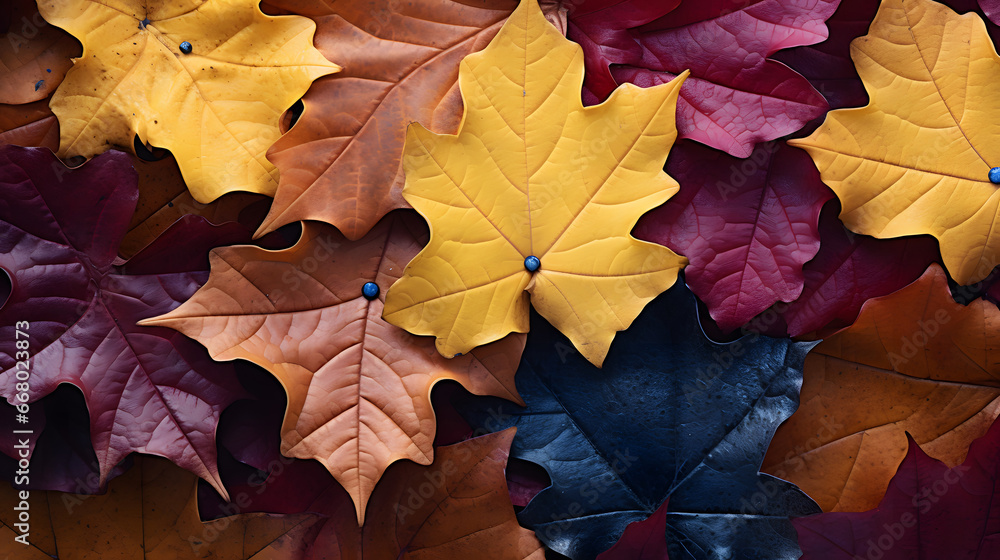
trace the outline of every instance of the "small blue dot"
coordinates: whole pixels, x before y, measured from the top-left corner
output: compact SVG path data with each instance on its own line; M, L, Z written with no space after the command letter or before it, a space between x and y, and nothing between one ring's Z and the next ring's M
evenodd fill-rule
M533 272L537 271L540 267L540 261L537 257L532 255L525 258L524 262L524 266L529 272Z
M369 300L373 300L377 298L380 292L379 286L375 283L371 282L368 282L363 285L362 293L365 298Z
M989 170L988 175L989 180L995 184L1000 184L1000 167L994 167Z
M192 46L190 42L184 41L179 46L180 51L185 54L190 54L192 51Z

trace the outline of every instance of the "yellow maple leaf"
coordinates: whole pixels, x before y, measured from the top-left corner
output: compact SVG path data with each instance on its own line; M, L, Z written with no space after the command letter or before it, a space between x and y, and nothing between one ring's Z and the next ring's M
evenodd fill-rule
M851 42L851 55L872 101L865 107L830 111L824 124L809 137L788 142L808 150L826 182L842 202L841 220L853 231L882 238L930 233L939 240L944 263L953 277L963 285L982 280L1000 261L1000 231L995 226L1000 198L997 184L990 182L991 168L1000 165L1000 99L991 90L1000 78L1000 60L980 17L972 13L960 16L947 7L928 0L883 0L868 34ZM993 176L1000 183L1000 169Z
M431 224L431 241L406 268L404 276L387 292L384 319L413 333L437 336L437 350L449 357L516 332L528 332L528 302L571 340L587 359L600 366L616 332L627 328L647 303L671 285L686 260L662 246L637 240L628 233L642 213L665 202L680 186L661 170L676 135L674 116L678 92L686 73L665 85L644 89L625 84L601 105L583 108L580 94L584 71L582 48L563 37L544 17L535 0L523 0L485 51L467 56L461 64L459 82L466 110L457 135L434 134L418 124L410 125L404 147L405 199Z
M143 141L172 151L192 194L200 202L207 203L230 191L249 191L273 195L277 184L277 171L264 154L277 137L280 114L305 93L313 79L340 70L311 45L315 24L307 18L295 16L269 17L260 12L257 0L111 0L68 0L39 3L40 12L49 23L64 29L82 41L83 52L53 96L50 106L61 124L60 157L93 156L106 150L110 144L132 147L135 134Z

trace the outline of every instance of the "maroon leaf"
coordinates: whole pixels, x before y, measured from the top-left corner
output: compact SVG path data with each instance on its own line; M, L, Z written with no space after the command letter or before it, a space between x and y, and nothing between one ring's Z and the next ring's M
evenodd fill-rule
M32 404L32 415L44 414L46 424L37 441L37 445L31 457L29 483L25 486L31 489L67 492L78 494L93 494L101 492L99 464L91 442L87 409L83 395L76 387L66 384L60 386L50 394ZM131 468L131 458L127 458L113 468L107 479L111 480Z
M100 468L100 483L103 487L115 465L134 451L164 456L207 480L224 492L216 467L215 428L222 410L243 393L229 365L214 363L202 346L169 329L136 327L137 320L166 313L186 299L207 279L207 272L126 275L113 266L118 244L125 232L137 199L137 176L126 154L111 151L76 169L68 169L46 149L0 146L0 189L6 194L0 203L0 265L12 278L12 295L0 311L0 340L14 340L17 322L27 322L31 374L29 403L49 394L61 383L72 383L83 392L90 415L90 436ZM6 345L0 353L0 392L10 403L16 399L15 348Z
M774 59L784 63L807 78L810 82L827 100L831 108L856 107L867 104L868 96L850 55L850 44L853 39L866 34L879 4L870 0L842 0L835 13L826 22L829 32L828 40L816 44L789 49L775 54Z
M950 469L943 463L926 455L908 435L909 449L878 507L866 512L834 512L793 519L803 551L802 560L852 560L859 558L890 560L946 558L950 560L981 560L1000 557L1000 444L1000 422L995 422L985 436L974 442L964 463Z
M711 315L723 330L728 331L739 327L778 301L792 302L803 290L803 264L813 258L821 246L817 223L822 205L833 196L823 182L806 152L778 143L760 144L746 161L690 142L681 142L672 151L665 169L682 184L680 191L663 206L645 215L635 229L635 237L665 245L690 259L685 278L694 293L706 302Z
M878 8L878 2L871 0L841 0L836 12L826 21L829 32L827 40L816 44L789 49L776 53L772 58L784 63L807 78L810 82L826 99L832 109L847 107L859 107L868 104L868 96L850 56L850 44L852 40L866 34ZM985 12L988 5L1000 13L1000 0L980 0L978 4L976 0L943 0L942 2L961 14L982 7ZM987 20L987 30L995 41L1000 35L1000 28Z
M189 214L180 218L151 243L120 267L120 272L131 275L149 275L185 272L207 271L209 267L208 253L212 248L224 245L249 243L254 229L238 222L228 222L218 225L212 224L205 217Z
M978 4L983 13L995 24L1000 25L1000 0L979 0Z
M772 316L776 310L787 325L787 333L792 336L800 336L822 330L821 334L851 325L857 317L863 303L869 299L885 295L902 288L916 280L931 263L939 260L937 244L930 236L911 237L883 240L857 234L846 229L838 218L841 206L834 200L823 209L819 222L821 245L816 257L803 267L805 282L801 295L788 305L779 304L766 312ZM751 329L782 337L785 332L775 332L773 319L760 326L759 317L750 323Z
M628 524L621 537L610 549L598 555L597 560L668 560L668 551L665 538L668 503L665 501L652 515L645 520Z
M667 14L673 2L655 8L652 3L620 3L608 6L599 18L594 7L609 5L608 0L580 1L570 8L568 37L583 44L588 64L586 103L606 99L616 83L630 82L645 88L667 82L687 68L691 71L678 100L677 126L681 138L690 138L742 158L750 155L755 144L790 134L827 110L827 103L806 79L783 64L768 58L778 50L821 42L828 36L824 21L834 13L839 0L807 0L793 3L781 0L689 2ZM624 38L626 28L634 43ZM587 14L586 22L579 14Z
M581 45L585 54L586 72L583 91L583 102L588 105L594 105L604 100L618 86L611 74L609 65L612 61L636 60L641 57L642 50L629 32L629 28L637 27L659 18L672 11L680 4L680 0L567 0L565 4L569 11L567 26L567 37Z

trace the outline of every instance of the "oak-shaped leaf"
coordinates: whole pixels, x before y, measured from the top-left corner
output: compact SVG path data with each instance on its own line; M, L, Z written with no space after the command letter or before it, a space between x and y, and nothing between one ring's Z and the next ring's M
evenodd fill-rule
M644 89L626 84L601 106L583 108L579 92L584 73L582 49L564 37L544 17L535 0L522 2L487 48L462 60L459 79L466 110L458 135L437 135L416 123L408 128L403 159L406 181L402 195L431 225L430 243L408 264L404 275L387 294L384 318L414 334L435 335L439 352L450 357L515 332L528 332L529 304L562 331L591 361L600 365L616 332L627 328L646 303L673 284L685 260L664 247L632 238L629 232L642 213L666 201L679 187L661 168L675 137L674 107L683 76L661 87Z
M10 23L8 29L0 29L0 104L25 104L47 98L61 82L65 74L73 64L72 57L79 56L81 46L73 37L62 30L48 24L41 16L34 0L8 0L8 5L0 9L9 11Z
M760 144L748 159L741 160L691 142L681 142L672 151L665 170L681 184L681 190L665 204L642 217L634 232L637 238L662 244L687 257L691 263L685 268L685 278L691 290L706 303L712 317L723 330L730 331L743 325L776 302L792 302L802 293L804 281L802 265L814 257L820 248L818 221L823 204L833 195L822 183L808 155L778 142Z
M1000 422L995 422L985 435L972 443L966 461L953 467L929 456L911 436L906 439L908 449L878 506L866 512L832 512L793 520L803 551L802 560L853 560L859 558L878 558L882 560L902 560L944 558L951 560L981 560L1000 557L1000 494L997 490L1000 479Z
M459 63L463 57L486 46L516 6L517 0L489 0L472 3L455 0L418 0L404 4L396 0L376 0L367 2L267 0L265 7L305 15L317 22L316 43L320 52L344 66L341 72L318 79L303 98L304 110L294 127L274 144L267 155L281 173L273 207L260 230L261 234L298 220L318 220L333 224L352 241L361 238L390 210L407 207L402 195L404 177L401 162L406 129L411 122L420 122L436 133L455 133L462 115L462 101L457 85ZM547 5L548 16L556 21L558 12Z
M882 238L929 234L938 239L945 267L960 285L982 280L1000 261L1000 233L995 226L1000 205L1000 194L989 177L991 169L1000 165L1000 136L996 132L1000 103L989 91L1000 76L1000 60L981 17L974 13L959 16L947 7L929 0L889 0L881 3L868 35L852 41L851 54L871 100L867 107L832 110L821 127L808 137L788 142L807 150L819 168L823 181L835 191L842 204L841 220L853 231Z
M43 18L80 39L85 49L52 97L51 106L60 123L60 157L93 156L113 145L131 147L137 134L142 142L170 150L176 158L193 197L207 203L227 192L239 190L273 195L277 182L277 171L264 155L279 135L280 115L305 93L314 78L339 70L311 45L315 26L309 19L296 16L265 17L255 0L154 1L126 0L110 5L94 0L73 0L39 5Z
M605 99L617 84L628 82L647 87L663 83L689 69L691 74L681 89L677 107L677 126L680 137L692 139L737 157L749 157L756 143L788 135L828 110L825 100L803 76L770 58L777 50L822 42L827 37L825 21L835 10L839 0L808 0L794 3L783 0L681 2L654 0L608 2L604 0L577 0L570 2L568 37L584 45L588 60L588 74L584 92L585 102L592 103Z
M525 339L519 334L452 361L437 354L431 339L414 336L382 320L384 294L402 273L403 268L426 241L426 228L411 210L389 215L364 238L351 242L331 226L308 221L298 242L288 250L270 251L252 246L227 247L212 252L212 273L206 285L182 306L164 316L142 321L143 325L169 326L203 343L216 360L246 359L265 368L278 378L289 397L282 432L282 453L290 457L314 458L322 462L355 499L359 524L364 519L365 503L385 469L394 461L405 458L424 464L432 462L435 419L430 399L431 386L443 379L457 380L472 391L520 401L514 389L513 377ZM377 287L375 294L364 295L367 283Z
M177 237L188 242L154 246L140 260L150 263L128 275L114 265L118 243L125 231L137 197L135 172L126 154L114 151L76 169L68 169L46 149L0 146L0 189L5 193L0 205L0 265L12 279L11 295L0 310L0 334L9 341L24 340L26 348L8 344L0 353L0 393L12 404L22 391L33 401L53 391L59 383L72 383L83 392L90 414L90 436L99 462L102 486L114 466L132 451L161 455L209 481L224 493L216 468L215 427L222 409L243 393L230 368L215 363L198 344L171 330L135 326L138 320L167 312L192 295L207 277L205 253L219 238ZM18 390L18 371L30 371L29 391ZM183 268L163 271L173 263Z
M1000 361L996 354L1000 344L1000 312L994 304L980 299L964 307L953 300L946 275L939 265L934 264L913 284L890 295L867 301L854 324L826 339L807 355L799 408L793 416L778 429L764 462L764 471L796 483L823 507L824 511L864 511L877 505L907 448L906 433L910 434L929 454L953 466L963 461L971 441L985 433L1000 411Z
M196 477L160 458L139 456L134 467L109 484L106 495L83 495L45 491L31 491L26 500L29 513L28 532L17 526L19 512L15 509L23 500L17 491L5 485L0 489L0 557L22 560L49 560L56 558L79 560L105 560L109 558L142 558L148 560L172 560L184 558L211 558L221 560L289 560L301 558L302 540L319 516L307 514L286 516L257 513L203 523L199 518L195 495ZM29 545L13 540L24 533Z
M718 344L705 337L698 325L695 297L681 284L657 298L636 320L633 334L614 343L602 370L589 363L555 329L536 320L516 380L528 408L472 396L461 409L477 428L518 427L510 456L542 465L551 477L552 485L538 494L518 516L522 524L533 529L545 545L573 559L591 559L612 546L630 523L647 519L667 500L665 538L671 560L698 558L798 558L799 550L788 517L819 512L815 503L793 485L758 471L774 429L795 410L798 400L802 360L812 344L752 335L728 344Z

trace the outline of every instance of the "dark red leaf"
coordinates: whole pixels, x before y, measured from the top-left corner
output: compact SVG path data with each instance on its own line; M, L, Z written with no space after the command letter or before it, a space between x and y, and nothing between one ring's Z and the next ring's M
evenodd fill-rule
M850 325L857 317L863 303L869 299L889 294L915 281L931 263L939 260L937 244L934 239L927 236L911 237L883 240L853 233L846 229L838 218L841 206L834 200L824 208L819 223L821 246L815 258L803 267L805 282L801 295L788 305L778 304L766 314L776 310L787 324L787 334L797 336L825 329L820 334ZM767 328L758 328L759 321L755 319L751 324L751 329L779 336L784 335ZM774 326L773 320L763 327Z
M995 24L1000 24L1000 0L979 0L979 7L988 18Z
M803 551L802 560L853 560L860 558L887 560L910 560L915 559L982 560L1000 557L1000 444L1000 422L995 422L985 436L973 442L965 462L952 469L925 454L908 435L909 449L878 507L866 512L834 512L793 519Z
M668 552L665 538L668 504L669 499L661 505L652 515L645 520L629 524L622 535L613 547L597 556L597 560L668 560Z
M635 229L636 237L665 245L691 260L684 273L688 286L708 305L711 315L724 331L736 329L778 301L792 302L803 289L803 264L813 258L821 246L817 223L822 205L833 196L823 182L806 152L778 143L760 144L749 159L742 160L688 141L675 146L667 162L666 170L681 183L681 190L663 206L645 215Z
M209 481L224 492L216 467L215 428L222 409L243 394L230 365L213 362L202 346L169 329L137 327L136 321L168 312L190 296L207 279L207 272L137 275L123 274L112 264L137 200L137 176L127 155L117 152L107 153L76 169L68 169L47 149L4 146L0 148L0 188L5 195L0 202L0 265L12 278L12 295L0 311L0 339L14 341L17 322L27 322L31 374L29 403L49 394L61 383L72 383L83 392L90 414L90 436L100 468L100 484L104 485L115 465L134 451L164 456ZM0 351L0 392L10 403L16 399L15 350L12 344Z
M608 6L607 0L580 1L570 8L568 36L583 45L588 64L585 101L590 103L607 98L616 83L630 82L643 87L665 83L686 69L692 70L678 99L678 128L681 138L690 138L742 158L750 155L755 144L788 135L828 110L827 102L801 75L769 57L781 49L819 43L828 37L824 21L834 13L839 0L807 0L799 3L780 0L741 1L725 0L684 3L671 13L672 1L658 6L651 3L616 3L597 16L593 5Z
M586 72L582 99L586 105L594 105L604 100L618 85L610 73L609 63L619 60L635 60L641 57L641 48L632 37L628 30L654 20L670 12L680 4L680 0L570 0L564 3L570 11L567 26L567 37L581 45L585 54Z
M858 107L867 104L868 97L850 55L850 44L853 39L866 34L879 4L871 0L841 0L839 7L826 23L829 30L828 40L812 45L804 46L777 52L773 58L784 63L807 78L810 82L827 100L831 108Z

